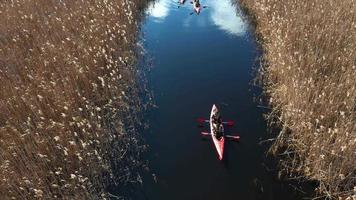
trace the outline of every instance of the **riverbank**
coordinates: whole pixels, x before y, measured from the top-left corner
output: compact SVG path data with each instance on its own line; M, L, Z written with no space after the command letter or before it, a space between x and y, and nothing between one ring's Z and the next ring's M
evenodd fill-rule
M140 181L140 176L133 172L139 167L143 167L138 156L145 147L141 143L135 126L139 123L138 114L143 106L139 97L140 89L138 82L140 74L135 66L137 54L137 36L143 9L146 7L147 1L129 1L123 0L112 2L102 0L96 1L12 1L0 3L0 27L2 31L0 37L0 83L0 196L5 199L31 199L44 198L95 199L108 197L107 188L114 186L119 187Z
M356 70L355 66L356 50L356 4L353 0L331 1L306 1L248 0L240 0L241 5L247 9L256 24L256 33L264 51L263 64L259 72L260 77L270 104L272 108L269 119L271 123L276 123L282 128L271 150L277 154L283 154L281 164L282 168L289 174L293 174L297 177L305 177L319 182L318 195L323 198L339 197L344 198L355 198L356 192L356 159L355 161L356 137L355 127L356 121L355 110L356 88Z

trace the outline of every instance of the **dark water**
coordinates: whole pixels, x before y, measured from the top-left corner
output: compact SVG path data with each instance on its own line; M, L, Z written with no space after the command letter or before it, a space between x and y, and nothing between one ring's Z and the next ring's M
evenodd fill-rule
M239 14L229 0L201 0L202 4L208 6L200 15L190 15L193 6L188 1L183 7L179 8L177 2L170 0L160 0L150 7L146 21L143 28L146 50L153 59L153 68L149 75L150 86L153 91L157 107L149 115L150 127L145 134L145 138L150 146L148 157L151 169L150 176L144 177L143 192L137 195L137 199L248 199L301 199L304 194L293 189L288 182L278 180L276 171L269 169L270 165L265 153L267 147L257 144L262 140L272 136L267 134L266 123L262 117L263 111L253 99L261 91L251 85L254 74L253 67L259 54L253 37L249 31L246 22L242 20ZM226 145L224 162L219 161L210 137L201 136L200 131L208 131L208 126L201 128L197 127L196 118L209 116L211 108L214 103L219 104L224 119L235 120L235 126L227 129L227 134L238 134L242 137L240 142L229 141Z

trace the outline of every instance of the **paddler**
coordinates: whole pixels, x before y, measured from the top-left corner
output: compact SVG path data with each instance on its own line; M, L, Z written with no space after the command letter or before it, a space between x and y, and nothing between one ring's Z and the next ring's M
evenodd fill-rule
M182 4L183 6L186 0L180 0L177 2L181 5L178 5L178 7L179 9Z
M199 0L194 0L193 2L195 7L200 7L200 3Z
M216 111L214 115L212 117L213 128L213 132L215 136L216 137L218 138L219 133L217 132L221 132L222 121L220 111Z
M186 0L179 0L178 3L182 5L184 4Z
M221 116L220 111L218 111L213 115L212 120L213 118L213 123L216 124L220 124L222 120L221 121Z
M219 123L217 127L217 129L215 137L219 140L220 140L220 139L223 135L223 124L221 123Z

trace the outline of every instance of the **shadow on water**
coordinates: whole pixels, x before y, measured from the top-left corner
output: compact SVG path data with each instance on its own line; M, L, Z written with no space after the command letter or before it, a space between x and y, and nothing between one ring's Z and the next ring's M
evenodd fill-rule
M150 164L150 171L143 179L143 187L133 195L133 199L271 199L299 199L310 196L313 187L303 187L306 193L301 192L290 186L290 182L278 180L278 173L275 161L265 156L268 145L260 145L259 142L272 136L268 134L266 123L262 116L263 111L253 99L261 93L261 88L254 87L251 83L254 78L254 72L253 68L260 53L246 22L233 4L228 0L201 0L201 4L208 6L198 15L190 15L193 8L188 0L184 5L172 0L160 0L153 3L147 10L147 18L142 28L144 37L143 42L146 50L153 59L153 67L148 76L150 86L154 94L156 107L147 114L150 126L144 133L145 139L151 148L146 156ZM237 134L241 136L240 142L227 141L225 151L225 158L223 162L218 161L217 155L210 137L201 136L200 131L208 131L208 126L197 128L196 119L209 116L211 107L215 102L219 105L224 119L235 121L235 126L226 129L227 133L232 135Z

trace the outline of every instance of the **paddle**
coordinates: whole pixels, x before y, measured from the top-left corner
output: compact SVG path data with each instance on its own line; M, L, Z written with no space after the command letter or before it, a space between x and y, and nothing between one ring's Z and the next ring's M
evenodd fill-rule
M209 121L209 120L202 118L197 118L197 122L200 123L208 123Z
M240 138L240 136L226 135L223 136L230 139L239 140ZM201 132L202 135L209 136L211 135L211 133L205 132Z
M199 118L197 119L198 123L202 124L203 123L209 123L209 120L203 118ZM228 126L233 126L234 125L234 121L227 121L225 122L221 122L224 124Z
M229 126L233 126L234 124L234 122L232 121L226 121L228 122L223 122L221 123L225 124Z

